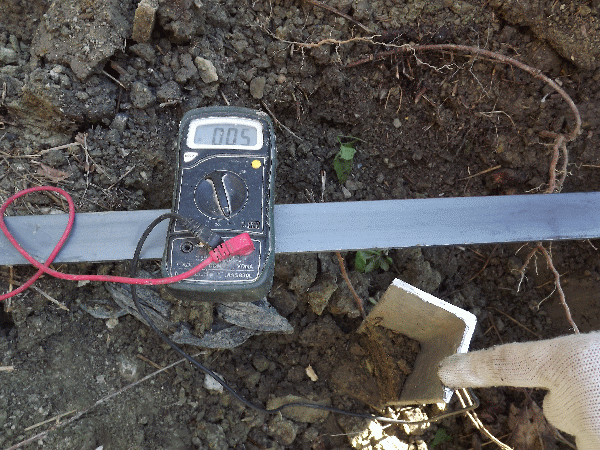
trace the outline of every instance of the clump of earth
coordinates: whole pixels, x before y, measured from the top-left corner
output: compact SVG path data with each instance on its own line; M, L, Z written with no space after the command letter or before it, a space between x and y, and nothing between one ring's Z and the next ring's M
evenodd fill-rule
M573 128L573 116L564 101L542 82L510 66L455 52L377 55L403 44L449 43L479 46L520 60L543 71L571 95L582 117L581 135L568 144L570 159L564 192L599 191L600 15L596 2L448 1L444 2L332 0L326 9L310 1L266 0L251 1L30 1L5 0L0 6L0 199L32 185L53 184L72 194L79 212L171 208L179 119L192 108L216 105L244 106L269 113L276 125L278 156L276 203L294 203L528 194L547 187L551 145L545 132L563 133ZM356 412L381 412L381 394L395 396L420 349L413 340L378 330L379 348L358 332L362 319L333 254L297 254L277 256L273 287L267 299L294 332L259 334L228 350L184 347L255 404L272 408L290 401L308 401ZM488 440L462 415L424 426L384 426L376 422L303 408L269 416L248 408L187 363L180 363L97 405L76 420L28 443L29 448L282 449L477 449ZM85 305L111 303L110 288L97 282L79 285L43 277L33 289L3 303L0 322L0 446L7 449L95 404L99 400L178 360L178 356L133 315L100 319L86 312ZM355 267L355 251L342 254L351 281L368 312L396 277L476 315L479 321L470 347L477 349L508 342L548 338L571 332L543 259L531 262L522 281L520 271L531 245L510 244L389 249L390 265L364 274ZM536 434L523 424L540 423L541 390L480 389L480 418L490 432L518 448L568 448L545 426ZM552 255L576 323L583 332L600 329L598 241L553 243ZM63 201L52 195L34 194L8 208L11 215L65 213ZM213 305L173 304L178 317L200 334L207 328ZM332 163L344 139L353 140L356 151L347 180L341 182ZM81 273L127 274L127 263L91 264L61 265L60 270ZM0 285L4 293L34 273L30 267L0 267ZM395 388L383 383L375 349L397 362ZM417 420L437 414L436 406L393 409L393 414ZM147 261L143 269L156 273L156 261Z

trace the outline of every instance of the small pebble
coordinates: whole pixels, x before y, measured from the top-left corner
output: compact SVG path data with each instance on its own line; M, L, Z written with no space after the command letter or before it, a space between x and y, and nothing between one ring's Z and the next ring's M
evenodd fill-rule
M216 380L211 376L207 374L206 373L204 383L204 387L208 390L214 392L222 393L223 391L223 386Z
M134 17L133 25L132 38L137 42L143 43L149 41L155 24L155 18L158 7L158 0L141 0L136 9Z
M213 82L218 81L218 75L214 64L210 61L201 57L196 57L194 62L199 72L202 79L205 83L209 83Z
M17 53L12 49L4 47L0 47L0 64L5 65L16 63L18 59L17 57Z
M264 95L264 91L266 83L266 77L255 77L250 83L250 92L253 98L257 99L261 99Z
M130 95L132 103L134 107L140 109L144 109L154 104L156 100L156 98L148 86L141 82L134 82L132 85Z

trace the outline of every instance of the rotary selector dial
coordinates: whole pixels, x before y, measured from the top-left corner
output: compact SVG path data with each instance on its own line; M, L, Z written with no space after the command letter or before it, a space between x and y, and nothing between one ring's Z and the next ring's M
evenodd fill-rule
M238 175L232 172L226 171L214 171L204 177L196 187L195 198L198 209L206 215L212 218L219 219L228 219L241 211L247 201L248 193L248 189L243 179Z

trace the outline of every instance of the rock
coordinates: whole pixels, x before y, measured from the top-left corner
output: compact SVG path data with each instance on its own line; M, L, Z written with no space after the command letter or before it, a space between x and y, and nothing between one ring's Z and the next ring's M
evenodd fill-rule
M203 421L198 423L197 428L198 432L200 436L206 443L208 449L212 449L216 450L229 448L226 436L221 426L219 425Z
M198 71L192 60L191 54L185 53L180 56L181 67L175 75L175 79L179 84L184 84L191 78L197 75Z
M102 67L117 49L122 49L126 38L130 36L131 24L127 21L128 11L128 3L120 0L100 0L92 1L65 0L51 2L49 7L34 36L31 49L32 55L44 58L47 62L59 63L69 65L79 79L85 79L96 70Z
M333 278L339 281L341 275L341 271L339 261L335 253L326 252L322 252L317 254L321 274L327 274ZM342 258L346 256L346 253L341 253ZM320 282L324 280L323 276L318 282Z
M257 77L252 79L250 83L250 93L254 98L259 99L263 98L265 91L265 86L267 83L267 79L264 77Z
M298 426L293 422L279 415L275 415L270 421L268 427L269 435L276 439L280 444L285 445L291 445L296 438L298 431Z
M441 274L435 269L431 265L429 261L424 261L422 262L417 262L402 274L403 279L414 279L418 277L415 284L418 288L426 292L432 293L435 292L440 285L442 280Z
M420 408L416 407L414 408L410 408L404 409L401 413L403 419L413 422L422 421L428 419L427 413ZM401 425L407 435L420 436L426 431L430 428L431 424L426 422L421 424L405 424Z
M303 346L310 347L322 348L326 349L335 347L336 341L343 338L343 334L342 332L330 316L325 316L322 320L312 323L301 332L298 338L298 343Z
M466 14L473 10L473 6L467 2L461 1L455 1L451 4L450 9L456 14Z
M3 91L6 92L4 101L9 102L17 98L21 94L23 85L22 81L8 74L4 73L0 73L0 86L4 86L3 87Z
M287 254L276 256L275 273L275 277L280 279L288 283L288 287L298 295L304 294L315 281L318 269L317 258L316 254Z
M119 113L117 114L116 114L110 126L110 128L122 133L125 129L127 124L128 119L129 119L127 114L123 113Z
M217 313L220 318L228 323L233 324L251 330L266 332L272 332L293 333L293 328L290 324L284 317L280 316L276 309L271 306L265 298L254 302L237 302L217 303L216 308Z
M134 107L140 109L144 109L154 104L156 100L155 96L147 85L141 82L134 82L132 85L130 95L132 103Z
M356 301L346 282L342 278L338 283L338 289L334 292L330 301L330 310L333 315L346 315L351 318L355 318L360 316L360 312L357 306ZM348 275L355 290L359 297L364 300L364 299L368 298L368 278L363 274L356 271L351 271Z
M362 419L345 417L339 421L342 428L347 434L350 444L354 449L395 450L408 450L416 447L402 441L395 436L391 436L386 433L384 426L375 421L365 421Z
M141 363L138 359L130 357L124 355L120 355L117 359L117 368L120 375L126 380L130 382L138 380L141 372L142 372Z
M253 359L252 363L256 370L260 371L258 372L263 372L268 369L270 365L270 361L263 355L261 354L257 354Z
M289 419L304 423L310 423L321 422L325 420L329 414L329 412L324 410L304 407L290 407L282 409L281 415ZM309 403L315 403L320 405L329 406L331 403L330 399L326 399L320 398L316 400L309 398L304 398L290 394L282 397L273 397L267 401L267 409L275 409L285 404L298 402Z
M170 437L169 442L169 446L170 450L185 450L189 449L188 443L191 441L192 437L191 433L185 425L178 425L168 433Z
M12 49L5 47L0 47L0 65L7 65L17 63L18 59L18 56L16 52Z
M308 302L313 312L319 315L321 315L328 303L332 295L337 289L337 284L334 278L330 277L325 277L319 282L313 286L308 291Z
M218 75L215 67L212 62L208 60L201 57L196 57L194 61L197 68L200 74L200 76L205 83L210 83L218 81Z
M158 0L141 0L136 9L133 22L132 39L140 43L144 43L149 41L155 24L155 18L158 7Z
M348 179L345 184L345 186L349 191L353 192L364 188L364 184L361 182Z
M37 128L67 130L72 130L76 128L78 123L87 121L96 122L113 115L116 102L116 85L105 78L91 77L83 83L78 82L71 71L65 68L65 73L57 73L56 67L51 70L47 68L34 70L25 84L19 97L7 105L9 111L20 118L21 122Z
M284 284L280 283L274 283L273 287L269 294L269 298L270 302L278 311L282 315L286 317L290 314L296 309L298 302L298 298L294 294L287 290Z
M398 250L394 257L396 265L402 270L401 279L418 288L426 292L431 293L435 292L440 285L442 280L442 276L439 271L432 267L429 261L426 261L420 248L416 248Z
M148 63L153 64L156 62L156 54L152 45L143 43L139 43L134 45L129 48L133 53L142 58Z
M266 81L266 77L254 77L250 83L250 92L253 98L258 99L263 98Z
M227 326L223 321L212 325L214 326L200 338L192 334L188 327L184 325L180 325L179 330L170 336L171 340L179 344L191 345L208 348L217 348L221 349L228 348L234 348L244 343L249 338L261 332L247 329L234 325Z
M169 81L161 86L157 92L157 97L160 102L166 102L174 100L180 100L182 96L181 95L181 89L178 83L174 81Z
M224 389L222 385L213 377L207 374L205 374L204 383L204 388L212 392L222 393ZM218 376L222 379L219 374Z
M204 22L205 18L205 11L198 12L200 2L189 0L178 0L176 1L163 1L159 3L159 8L157 12L157 17L159 25L168 33L171 41L178 44L188 43L192 37L203 33ZM218 10L222 8L220 8L217 3L214 8Z

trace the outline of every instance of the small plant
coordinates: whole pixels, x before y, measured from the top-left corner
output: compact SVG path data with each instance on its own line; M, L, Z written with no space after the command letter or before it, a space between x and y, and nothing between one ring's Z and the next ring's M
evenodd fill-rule
M389 270L390 267L393 262L392 258L388 256L387 250L361 250L356 253L355 260L355 269L363 273L368 273L380 268L385 271Z
M352 169L353 161L356 151L354 144L361 139L349 136L338 136L338 141L340 145L340 149L334 158L333 165L335 172L340 183L345 183ZM350 140L346 142L343 141L344 138Z
M452 440L451 436L447 434L445 428L439 428L436 432L436 433L433 440L430 445L431 450L432 449L436 446L442 443L444 443Z

